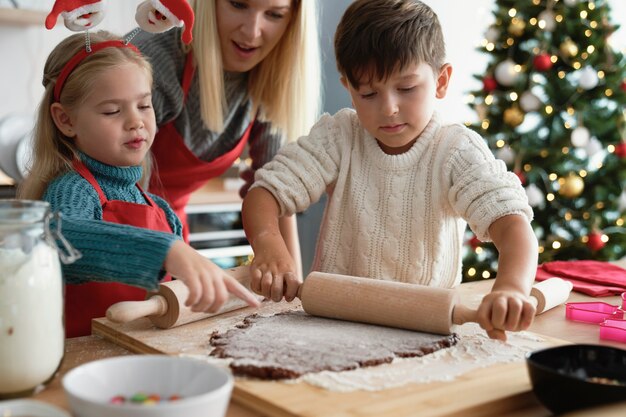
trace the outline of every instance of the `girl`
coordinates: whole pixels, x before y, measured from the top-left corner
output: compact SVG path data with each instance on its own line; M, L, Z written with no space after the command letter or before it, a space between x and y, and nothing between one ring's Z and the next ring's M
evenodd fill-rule
M153 100L159 130L153 149L157 169L150 182L150 190L166 199L185 223L184 209L191 193L209 180L224 173L239 157L248 143L251 168L241 175L247 181L241 191L243 197L253 178L253 172L271 159L286 139L293 140L306 133L319 114L320 94L320 60L314 0L191 0L195 15L192 46L186 48L181 41L180 29L157 35L146 33L139 34L132 41L154 65L155 86ZM287 241L290 252L300 265L300 255L295 220L293 216L281 220L281 230Z
M169 206L160 198L144 192L139 185L148 165L146 157L155 136L156 126L151 100L152 77L150 65L134 46L125 43L102 31L91 35L90 53L86 48L84 34L73 35L61 42L51 53L45 65L43 83L45 91L39 110L35 136L32 170L20 189L20 198L48 200L53 210L64 214L63 233L84 256L76 263L63 266L66 283L66 329L68 338L90 334L90 318L103 316L110 305L121 300L140 300L145 298L145 289L155 290L166 272L183 281L190 291L186 304L194 311L216 311L226 300L228 290L252 306L258 306L258 300L239 283L180 239L181 224Z

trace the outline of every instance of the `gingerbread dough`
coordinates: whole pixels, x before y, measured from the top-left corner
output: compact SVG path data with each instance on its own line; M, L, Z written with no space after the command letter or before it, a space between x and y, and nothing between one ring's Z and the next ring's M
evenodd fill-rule
M419 357L456 344L460 338L455 334L444 336L358 323L315 317L300 311L294 311L265 317L255 315L245 318L243 324L222 334L217 333L211 336L211 343L215 348L210 354L222 358L234 358L230 365L235 375L244 376L251 376L264 379L287 379L296 378L307 373L326 371L344 371L391 362L396 357Z

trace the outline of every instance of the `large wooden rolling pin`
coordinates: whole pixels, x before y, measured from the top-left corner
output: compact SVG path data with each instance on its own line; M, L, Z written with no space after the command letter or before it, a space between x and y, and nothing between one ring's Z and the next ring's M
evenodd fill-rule
M311 272L304 281L298 292L304 311L312 315L440 334L451 334L454 325L476 320L476 312L460 304L456 290L318 272ZM158 293L143 301L132 301L116 303L107 310L107 318L114 322L123 323L147 316L156 327L165 329L210 317L248 306L245 302L231 295L223 307L217 313L204 313L192 312L184 303L188 295L187 287L180 281L175 280L161 284ZM531 299L535 302L538 314L566 301L571 291L572 284L557 277L535 284L531 291ZM227 273L250 289L249 266L227 269Z
M316 272L312 272L305 280L298 292L304 311L312 315L366 323L439 334L449 334L453 332L453 326L476 321L476 311L468 308L459 303L459 297L456 290L341 275ZM538 314L566 301L572 289L571 283L558 278L551 278L535 285L531 291L531 299L536 305Z
M158 293L149 295L145 301L126 301L113 304L106 312L107 319L116 323L125 323L144 317L148 317L156 327L165 329L196 321L245 307L247 307L247 303L234 296L232 294L218 312L214 313L193 312L185 303L189 293L188 288L181 280L173 280L159 285ZM228 274L236 279L245 287L250 288L249 267L245 266L225 270Z

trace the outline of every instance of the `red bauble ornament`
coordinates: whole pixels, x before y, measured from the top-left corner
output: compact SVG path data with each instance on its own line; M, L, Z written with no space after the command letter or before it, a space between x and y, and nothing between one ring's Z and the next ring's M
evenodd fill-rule
M621 142L615 146L615 152L614 150L615 155L616 155L621 158L626 158L626 142Z
M524 173L520 171L514 171L514 173L519 179L522 185L525 185L527 181L526 177Z
M592 232L586 237L588 237L587 246L591 251L597 251L601 249L605 246L605 242L602 241L602 234L597 232Z
M483 90L486 92L491 92L497 89L498 85L496 80L492 77L485 77L483 80Z
M626 79L621 82L621 86L620 87L622 91L626 92Z
M468 242L472 249L474 249L474 250L481 245L481 241L475 236L473 236Z
M551 68L553 64L551 60L551 55L546 53L542 53L534 57L533 61L533 65L536 70L539 71L547 71Z

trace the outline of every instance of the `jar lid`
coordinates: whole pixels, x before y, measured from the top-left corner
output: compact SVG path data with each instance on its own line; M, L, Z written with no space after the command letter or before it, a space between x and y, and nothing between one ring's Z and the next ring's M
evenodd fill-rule
M0 225L21 225L38 223L44 221L46 215L49 211L50 207L48 203L44 201L32 200L27 200L9 199L7 200L0 200Z

